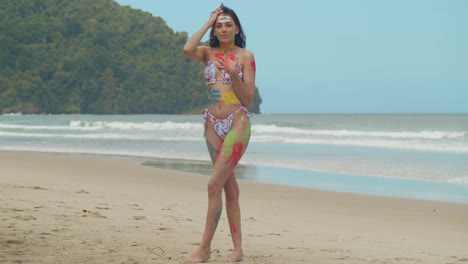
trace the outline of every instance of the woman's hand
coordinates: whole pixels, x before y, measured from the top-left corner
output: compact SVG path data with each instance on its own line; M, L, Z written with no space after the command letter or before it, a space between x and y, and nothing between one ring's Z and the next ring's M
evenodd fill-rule
M236 56L232 54L228 54L219 53L215 54L215 58L216 62L215 65L219 70L223 70L231 75L232 74L236 73L236 65L235 60L236 62Z
M210 18L209 17L208 22L211 26L212 25L216 22L216 20L221 13L223 13L223 9L219 7L214 11L212 12Z

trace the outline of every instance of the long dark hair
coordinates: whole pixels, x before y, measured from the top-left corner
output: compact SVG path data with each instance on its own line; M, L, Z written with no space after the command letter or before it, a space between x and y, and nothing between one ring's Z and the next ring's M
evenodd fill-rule
M235 12L231 9L221 4L220 8L222 8L224 14L230 15L233 18L235 23L239 29L239 33L235 35L234 44L242 48L246 48L246 37L242 29L242 27L238 17ZM214 35L213 28L216 23L217 22L215 22L210 32L210 38L209 43L210 47L220 47L220 43L216 36Z

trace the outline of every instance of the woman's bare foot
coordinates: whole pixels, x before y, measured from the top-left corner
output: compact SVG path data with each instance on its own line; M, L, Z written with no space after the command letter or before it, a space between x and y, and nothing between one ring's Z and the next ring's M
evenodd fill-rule
M238 250L236 251L235 251L231 254L229 258L230 262L239 262L243 261L243 254L242 250Z
M200 248L198 248L194 253L185 259L184 263L202 263L210 259L211 255L210 251L205 251Z

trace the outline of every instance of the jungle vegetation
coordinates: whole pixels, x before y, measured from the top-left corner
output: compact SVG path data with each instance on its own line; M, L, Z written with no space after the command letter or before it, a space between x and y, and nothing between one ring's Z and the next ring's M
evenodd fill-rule
M174 32L161 17L157 17L147 12L120 5L112 0L0 0L0 112L46 113L117 114L145 114L149 113L166 114L199 113L206 105L206 89L202 76L203 64L192 61L183 54L182 49L188 37L186 32ZM256 88L254 104L251 110L256 113L260 112L261 98Z

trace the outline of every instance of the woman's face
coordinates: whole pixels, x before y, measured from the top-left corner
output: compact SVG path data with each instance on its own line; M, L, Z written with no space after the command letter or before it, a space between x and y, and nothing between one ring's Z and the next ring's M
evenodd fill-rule
M238 27L235 23L233 18L228 14L220 14L217 19L214 26L214 31L215 35L221 43L224 43L233 42L235 38L235 35L239 33Z

